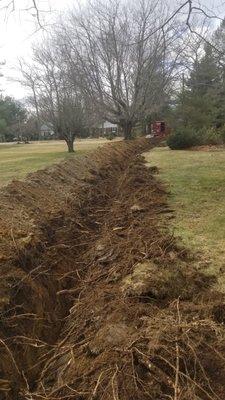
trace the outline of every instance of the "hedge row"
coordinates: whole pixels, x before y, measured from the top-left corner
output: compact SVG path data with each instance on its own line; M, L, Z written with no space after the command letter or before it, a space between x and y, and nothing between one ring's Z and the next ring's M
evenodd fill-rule
M208 129L204 128L197 132L190 128L182 128L178 129L173 133L169 137L167 141L168 146L172 149L185 149L196 146L207 145L220 145L225 143L225 127L219 130L214 129L212 128Z

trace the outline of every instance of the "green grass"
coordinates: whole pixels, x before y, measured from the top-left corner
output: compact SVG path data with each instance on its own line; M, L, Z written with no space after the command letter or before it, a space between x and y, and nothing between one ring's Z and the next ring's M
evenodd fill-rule
M147 154L146 159L152 165L159 166L161 179L168 185L171 193L170 199L171 205L176 211L175 215L174 228L175 234L181 237L186 246L195 251L200 251L202 256L203 264L209 262L209 270L218 271L225 263L225 150L207 151L209 152L197 151L173 151L166 148L157 148ZM225 278L222 283L225 290Z
M50 165L61 161L69 157L76 157L94 149L103 144L106 143L106 140L88 139L90 140L80 140L75 143L75 153L71 154L67 153L66 144L62 141L54 141L34 142L30 144L0 144L0 186L4 186L13 179L22 179L29 173L46 167Z

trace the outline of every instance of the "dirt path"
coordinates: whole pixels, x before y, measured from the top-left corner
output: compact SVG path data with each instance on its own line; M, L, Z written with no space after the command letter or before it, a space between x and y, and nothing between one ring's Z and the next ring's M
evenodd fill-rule
M222 295L209 292L211 280L192 268L190 258L184 249L179 249L166 229L172 214L167 206L167 195L153 174L153 170L147 169L140 154L146 147L146 141L128 144L120 143L98 151L73 166L71 161L55 170L32 175L26 184L12 184L1 196L3 227L1 281L3 297L1 330L0 395L4 399L89 399L119 400L172 399L223 399L225 394L224 380L225 374L223 358L225 354L224 330L225 312ZM18 204L13 209L14 230L10 224L9 204L6 200L13 192ZM28 207L21 209L21 202Z

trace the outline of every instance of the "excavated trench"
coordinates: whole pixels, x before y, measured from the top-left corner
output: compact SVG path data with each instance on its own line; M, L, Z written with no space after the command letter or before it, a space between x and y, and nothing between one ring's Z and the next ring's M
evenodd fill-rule
M33 399L122 400L169 399L225 399L225 328L225 308L223 295L213 292L212 285L215 278L206 276L193 267L191 257L186 250L177 246L175 238L167 231L172 214L167 204L167 193L155 177L157 170L147 168L140 154L152 146L145 139L129 143L118 143L106 146L88 156L79 158L30 175L25 182L14 182L0 192L0 252L0 291L1 295L0 348L0 399Z

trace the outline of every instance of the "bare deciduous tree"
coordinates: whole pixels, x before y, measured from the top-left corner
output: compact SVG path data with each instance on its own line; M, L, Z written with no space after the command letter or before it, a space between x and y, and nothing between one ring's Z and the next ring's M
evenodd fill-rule
M38 97L39 77L34 68L34 66L27 64L24 59L20 59L19 62L19 69L22 76L23 77L19 81L23 86L30 89L32 95L31 100L31 102L34 107L37 120L37 125L38 135L40 138L40 134L41 122L40 113L38 101Z
M20 67L23 77L22 83L30 89L32 94L31 101L35 108L37 118L40 126L41 122L50 123L58 137L65 140L67 144L69 153L74 151L73 144L76 136L81 136L83 132L85 123L84 114L84 103L79 92L72 87L67 79L61 60L54 53L54 47L47 43L39 47L38 45L34 51L33 66L26 66L21 60Z
M36 20L40 28L43 28L42 14L45 13L51 10L46 8L43 11L43 1L37 0L29 0L25 1L17 0L0 0L0 10L4 11L5 13L5 17L8 18L10 14L15 12L16 11L20 11L28 13L33 16ZM48 0L46 0L45 5L49 6L49 4Z
M127 2L126 0L108 0L104 3L99 0L92 0L85 6L75 9L69 13L67 18L60 22L44 46L35 50L35 72L31 77L27 71L23 72L26 83L32 90L36 112L39 121L39 108L51 121L58 133L72 138L77 130L74 115L76 115L78 130L82 129L82 124L84 104L89 104L93 115L101 120L107 120L120 126L123 130L125 139L130 139L132 135L132 129L138 122L142 121L149 115L158 111L162 106L164 102L173 91L185 61L189 56L186 48L191 46L189 37L190 33L197 32L195 41L200 48L204 35L204 29L200 30L200 24L194 24L194 18L200 14L205 18L217 18L212 14L208 14L201 6L195 5L194 1L188 0L184 2L171 13L163 0L143 0ZM72 139L66 139L68 146L72 149L69 143Z
M169 89L175 66L180 54L177 50L180 34L176 24L168 24L162 29L156 29L163 25L167 17L167 11L162 2L155 0L142 0L137 3L127 4L123 1L109 1L104 4L98 1L92 2L84 9L73 11L68 22L64 23L58 31L57 50L61 52L61 57L66 61L68 77L74 87L79 87L84 97L92 101L96 110L101 118L117 124L123 129L125 138L130 140L132 129L139 120L159 107L164 95Z

